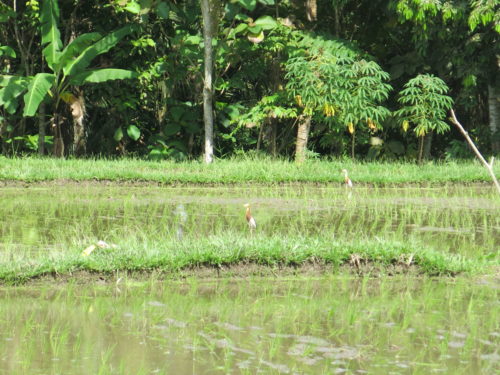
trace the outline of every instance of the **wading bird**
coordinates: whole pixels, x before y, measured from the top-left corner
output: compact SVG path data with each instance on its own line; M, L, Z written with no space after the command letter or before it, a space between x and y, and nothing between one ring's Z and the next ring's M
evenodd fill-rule
M342 169L342 171L341 171L344 175L344 182L346 187L351 188L353 187L353 184L351 180L348 176L348 171L346 169Z
M251 234L256 228L256 222L252 215L251 214L250 204L248 203L247 202L244 206L246 209L245 218L246 218Z

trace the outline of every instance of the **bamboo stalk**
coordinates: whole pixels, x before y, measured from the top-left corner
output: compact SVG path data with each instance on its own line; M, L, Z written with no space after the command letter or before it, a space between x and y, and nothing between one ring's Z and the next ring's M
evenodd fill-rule
M500 194L500 185L495 175L493 170L493 166L494 158L491 158L491 163L487 162L479 151L474 143L468 134L468 133L463 127L457 119L453 109L451 109L451 116L452 116L451 120L454 125L456 125L465 138L468 143L476 155L486 168L491 176L499 194Z

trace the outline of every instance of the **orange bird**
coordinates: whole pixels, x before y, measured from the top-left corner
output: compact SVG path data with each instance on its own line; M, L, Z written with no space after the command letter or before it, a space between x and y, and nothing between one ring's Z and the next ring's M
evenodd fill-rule
M248 203L247 202L244 206L246 209L245 217L247 221L249 228L252 233L256 228L256 222L252 215L251 214L250 204Z
M351 188L353 187L353 184L351 180L348 176L348 171L346 169L342 169L342 173L344 174L344 182L346 187Z

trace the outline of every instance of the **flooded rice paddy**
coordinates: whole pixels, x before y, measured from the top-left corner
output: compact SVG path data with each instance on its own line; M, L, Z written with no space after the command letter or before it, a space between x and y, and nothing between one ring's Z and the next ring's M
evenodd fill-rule
M500 371L500 320L499 282L496 276L450 278L400 277L372 278L340 275L204 280L156 280L154 275L140 283L123 274L117 274L112 282L36 283L21 287L0 287L0 374L435 374L494 374ZM229 231L249 235L244 216L243 203L250 202L258 226L255 234L278 235L329 236L333 241L352 238L391 239L423 243L440 251L469 256L496 256L500 243L500 203L494 192L485 187L395 188L359 188L349 192L342 188L306 186L179 188L84 185L9 187L0 190L0 257L4 262L22 252L36 258L100 240L118 243L136 234L160 240L164 237L200 237Z
M169 282L151 281L135 285L124 278L116 285L79 284L36 288L23 287L0 291L0 373L7 374L382 374L493 374L500 370L500 337L498 285L490 280L441 280L406 278L370 279L347 278L338 276L318 279L264 279Z
M431 246L441 251L464 255L490 254L497 251L500 245L500 201L493 190L484 187L380 188L361 187L348 192L343 188L304 186L250 187L181 188L96 186L83 184L79 185L20 188L3 188L0 194L0 254L9 250L38 253L61 250L77 241L112 240L116 242L135 233L160 239L167 236L208 236L229 231L247 233L243 204L249 201L258 226L257 234L276 235L330 236L333 241L354 238L409 240Z

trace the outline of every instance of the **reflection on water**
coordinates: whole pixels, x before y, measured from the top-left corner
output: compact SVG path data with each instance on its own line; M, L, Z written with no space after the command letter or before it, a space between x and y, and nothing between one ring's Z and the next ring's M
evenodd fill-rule
M173 188L165 187L133 187L78 185L22 188L5 188L0 191L0 252L5 248L22 251L46 251L62 245L88 239L92 243L99 239L115 242L136 232L157 238L174 235L179 239L189 236L201 236L228 231L247 232L242 203L252 202L252 211L259 224L258 231L268 234L301 234L305 236L326 236L342 239L360 238L411 239L442 250L467 255L486 254L497 251L500 244L500 203L494 192L474 187L416 188L356 188L349 200L345 189L299 185L244 188L232 187Z
M222 280L211 282L156 282L134 283L125 279L117 285L63 285L0 289L0 373L15 374L311 374L493 374L500 369L500 346L498 280L442 280L401 278L379 279L338 278L288 280L280 279Z

